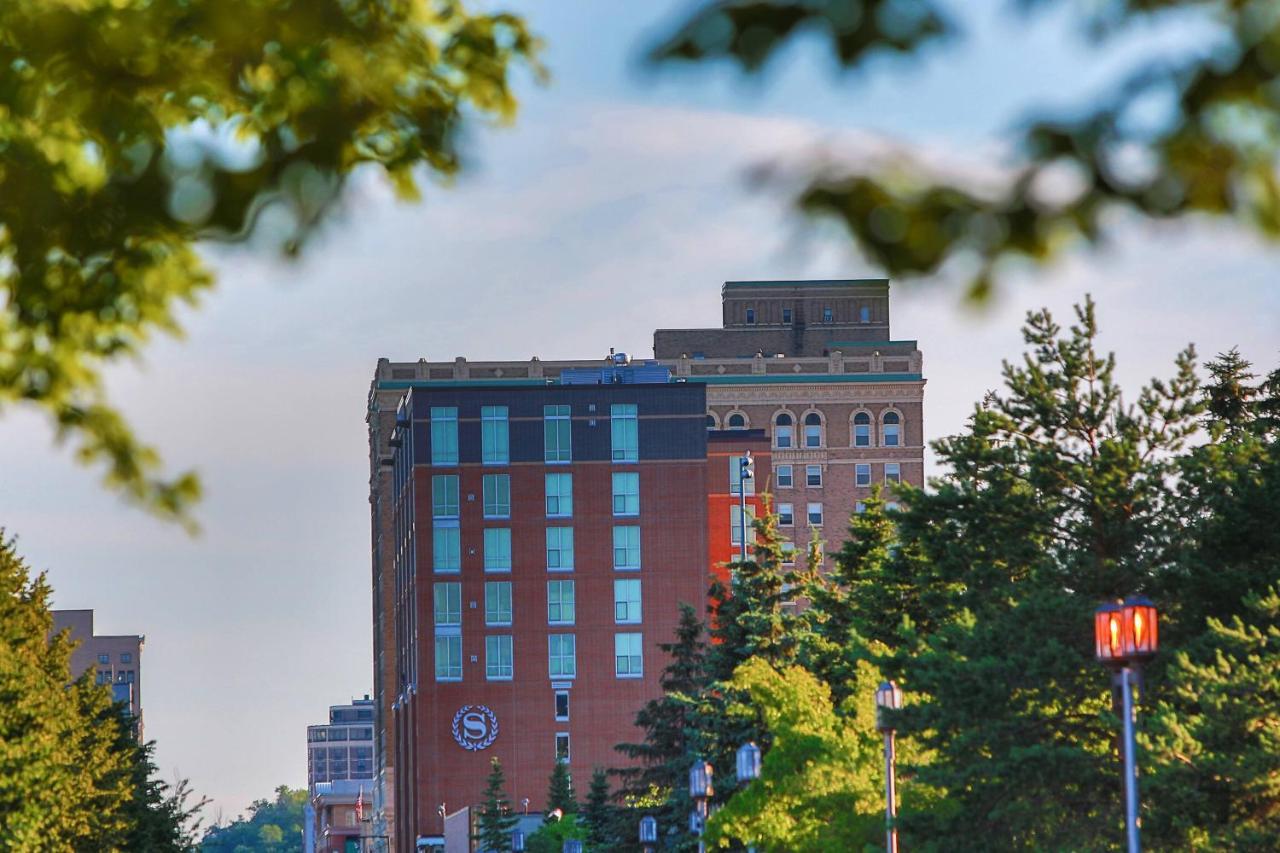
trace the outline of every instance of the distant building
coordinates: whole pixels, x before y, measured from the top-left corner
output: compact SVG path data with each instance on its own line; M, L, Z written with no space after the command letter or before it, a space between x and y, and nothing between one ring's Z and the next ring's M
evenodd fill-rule
M357 699L348 704L330 706L327 724L307 726L308 765L308 790L314 796L316 784L349 780L371 780L374 774L373 746L374 702L367 694L363 699Z
M376 745L375 822L401 852L445 831L448 815L479 803L491 756L501 757L513 801L541 799L550 762L566 761L581 785L594 766L623 763L613 745L636 737L634 713L660 691L658 680L682 602L704 606L709 570L726 578L723 562L736 558L741 534L736 460L749 449L756 460L756 476L747 489L748 514L761 512L763 493L771 494L785 548L795 554L816 538L828 570L850 519L878 484L923 484L922 355L914 340L890 339L889 283L882 279L725 282L722 327L655 331L654 360L634 364L624 355L564 361L379 360L368 398Z
M313 788L306 812L308 819L305 853L370 853L387 850L384 837L375 837L371 831L371 811L372 781L367 779L317 783Z
M87 671L93 671L96 683L110 685L114 700L126 704L137 723L139 736L141 737L142 715L141 690L141 653L146 638L141 635L95 635L94 630L94 611L90 609L52 611L55 633L66 629L77 646L72 650L70 672L74 679Z

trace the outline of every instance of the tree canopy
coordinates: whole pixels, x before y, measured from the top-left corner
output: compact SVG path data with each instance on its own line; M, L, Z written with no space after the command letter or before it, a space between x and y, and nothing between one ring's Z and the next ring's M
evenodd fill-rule
M274 800L260 799L249 805L248 813L224 825L211 826L202 839L200 849L206 853L241 853L246 850L268 853L283 853L301 850L304 830L304 808L307 801L307 790L295 789L282 785L276 788Z
M199 486L193 474L165 475L153 450L137 439L103 392L102 368L138 353L155 332L178 333L175 310L198 300L214 279L195 247L201 239L239 240L249 236L267 206L287 212L293 228L283 238L284 249L295 253L337 198L346 178L363 165L383 171L404 198L413 198L424 173L448 177L462 164L461 133L475 119L509 120L517 106L509 83L513 64L532 60L537 45L519 18L505 13L472 14L461 2L225 0L21 0L0 5L0 409L19 402L47 412L61 439L73 441L80 460L104 466L108 485L163 515L183 517Z
M805 215L837 221L871 263L897 278L932 275L947 266L966 276L969 295L984 298L1013 261L1048 264L1072 246L1102 244L1113 230L1114 213L1122 211L1153 220L1204 217L1220 219L1269 240L1280 239L1280 133L1280 99L1274 86L1280 23L1269 0L1221 3L1202 0L1113 0L1084 4L1052 0L1019 0L1011 12L1046 15L1064 9L1093 44L1173 18L1197 21L1202 34L1162 60L1116 76L1086 103L1055 109L1042 105L1007 138L1014 160L999 177L977 180L933 170L909 150L852 163L831 160L813 164L793 202ZM748 74L762 74L784 48L806 36L825 47L842 70L869 73L883 56L909 62L940 54L964 37L957 6L932 0L906 3L895 0L701 0L688 16L650 48L654 62L732 61ZM1157 122L1141 119L1154 100L1170 107Z

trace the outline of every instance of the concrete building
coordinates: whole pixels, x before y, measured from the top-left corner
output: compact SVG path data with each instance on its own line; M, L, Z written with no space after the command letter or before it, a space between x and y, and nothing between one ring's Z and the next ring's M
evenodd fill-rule
M76 646L72 651L70 669L73 679L90 670L94 673L96 683L110 685L115 700L127 704L132 715L136 719L139 737L142 731L141 668L141 655L145 639L143 635L98 635L94 633L94 611L90 609L56 610L52 611L55 633L67 630Z
M374 701L367 695L362 699L354 700L350 703L330 706L327 723L307 726L308 788L314 794L316 784L349 780L371 781L374 777Z
M782 533L801 551L813 535L840 545L848 519L876 482L923 483L922 356L914 341L890 338L888 282L881 279L809 282L729 282L724 285L722 327L655 331L655 362L628 366L625 357L568 361L379 361L368 398L376 723L375 819L399 850L412 850L415 837L442 833L438 811L478 802L490 754L502 757L513 801L542 799L551 761L566 754L576 779L585 780L593 764L618 765L614 744L634 737L634 711L655 694L663 661L655 646L670 639L679 601L704 604L707 570L734 552L732 459L748 448L758 458L753 511L766 490L783 516ZM637 415L616 418L639 426L639 525L620 523L609 477L626 469L613 455L614 405L633 406ZM553 584L573 580L576 614L573 626L549 624ZM613 528L635 526L643 561L636 576L623 576L609 552L631 547ZM550 537L569 527L577 559L570 574L555 574ZM573 516L556 517L552 501L564 499L558 474L569 474ZM609 617L631 611L632 583L613 583L639 580L638 628ZM550 668L566 665L564 634L574 634L574 679ZM620 677L618 668L638 657L639 678ZM571 451L567 460L554 459L562 435ZM640 636L639 655L620 647ZM492 449L506 440L506 461ZM511 622L488 620L495 610ZM554 593L563 613L563 586Z

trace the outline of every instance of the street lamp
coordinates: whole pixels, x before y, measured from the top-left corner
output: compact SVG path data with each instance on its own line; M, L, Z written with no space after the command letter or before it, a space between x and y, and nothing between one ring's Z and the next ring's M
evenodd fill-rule
M583 853L583 844L581 840L575 839L568 839L563 842L562 853Z
M513 832L511 842L511 847L512 853L524 853L525 849L525 833L518 829Z
M886 782L886 844L888 853L897 853L898 845L896 822L896 791L895 768L896 760L894 718L893 712L900 710L902 706L902 691L893 681L884 681L875 692L875 701L877 709L877 727L884 736L884 747Z
M1128 853L1139 853L1140 849L1135 731L1135 717L1133 690L1143 663L1155 656L1158 650L1158 614L1153 602L1142 596L1133 596L1118 602L1104 604L1095 611L1095 652L1098 660L1113 670L1113 685L1119 688L1121 694L1127 842Z
M749 742L738 748L736 755L736 763L737 779L740 785L748 784L752 781L759 778L761 774L761 749L753 742ZM748 853L755 853L754 845L748 845Z
M754 479L754 460L749 449L739 460L738 480L740 503L740 519L741 533L740 560L744 563L747 559L747 511L745 483Z
M700 757L697 757L689 773L689 793L695 804L695 809L690 818L690 829L698 838L698 853L705 853L705 846L702 839L707 813L707 801L714 794L712 780L713 769L709 763Z
M639 821L639 840L643 847L644 853L653 853L657 840L658 827L656 818L651 815L647 815Z

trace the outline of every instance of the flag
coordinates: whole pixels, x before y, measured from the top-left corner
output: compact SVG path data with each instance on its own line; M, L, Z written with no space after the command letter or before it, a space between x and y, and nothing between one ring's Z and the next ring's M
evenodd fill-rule
M355 805L355 817L358 822L363 820L363 790L361 786Z

